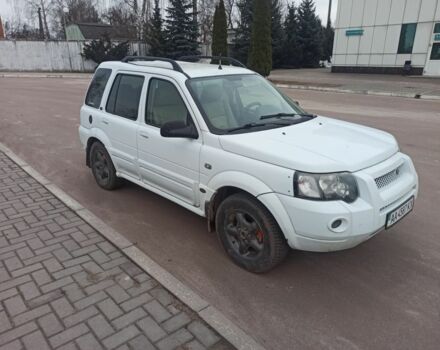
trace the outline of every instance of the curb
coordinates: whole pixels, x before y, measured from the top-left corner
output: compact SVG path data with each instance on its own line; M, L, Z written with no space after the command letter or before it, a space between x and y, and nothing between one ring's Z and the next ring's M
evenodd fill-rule
M190 288L180 281L134 245L122 235L113 229L74 199L39 173L25 162L7 147L0 142L0 150L32 177L79 216L87 223L124 253L127 257L139 266L143 270L159 282L162 286L192 310L212 328L219 334L235 347L240 350L265 350L265 348L258 343L221 312L205 300Z
M370 90L355 90L345 89L331 88L315 86L299 85L295 85L279 83L274 83L277 87L282 88L294 89L301 90L311 91L328 92L340 93L353 94L370 95L377 96L398 97L407 98L429 100L440 100L440 96L430 95L424 95L417 93L393 92L385 92Z

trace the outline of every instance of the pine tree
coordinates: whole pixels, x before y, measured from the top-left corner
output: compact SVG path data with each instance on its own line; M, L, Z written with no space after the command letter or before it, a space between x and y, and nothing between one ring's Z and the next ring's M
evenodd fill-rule
M285 42L283 56L283 65L289 68L297 68L301 66L302 60L302 52L299 46L298 35L298 18L296 5L292 4L288 6L287 14L284 22Z
M174 59L177 59L182 56L193 55L199 55L198 44L198 28L197 21L194 19L193 4L192 0L170 0L167 10L166 28L167 52L167 56Z
M228 56L227 35L227 24L225 6L223 0L220 0L219 4L216 7L214 15L213 30L212 53L213 56Z
M274 68L281 68L283 61L283 56L285 48L284 46L285 40L285 34L282 22L281 5L279 0L271 0L271 26L272 48L272 59Z
M302 52L302 67L319 67L319 61L322 56L321 22L317 16L314 0L302 0L302 1L298 9L298 40L299 46Z
M248 63L249 68L259 73L264 76L268 76L272 68L272 51L271 28L271 21L270 0L254 0L254 15L252 27L252 32Z
M152 56L156 56L160 57L165 55L166 45L164 33L163 28L163 23L161 12L159 5L159 0L153 0L155 1L153 13L149 24L148 39L147 41L150 47L150 53Z
M248 56L250 47L250 43L252 31L253 11L253 6L254 0L237 0L237 7L239 15L239 19L235 33L233 56L240 61L244 63L248 61Z

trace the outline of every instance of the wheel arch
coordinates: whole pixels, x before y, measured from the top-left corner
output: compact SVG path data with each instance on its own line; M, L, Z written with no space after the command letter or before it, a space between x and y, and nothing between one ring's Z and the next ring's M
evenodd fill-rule
M233 171L229 171L218 174L211 179L207 185L208 191L211 195L208 195L205 202L205 212L208 223L208 230L211 232L215 230L215 217L217 209L221 202L231 195L241 192L258 199L258 196L265 193L269 193L274 192L265 183L249 174Z
M94 132L90 134L90 135L87 140L86 145L86 164L89 168L90 166L90 152L92 145L96 142L102 143L108 152L109 150L109 140L108 138L102 131L98 130L94 130ZM109 152L110 156L111 158L111 156L110 152Z
M228 174L224 173L221 177L213 178L209 183L209 187L212 194L209 199L205 203L205 211L209 232L215 232L215 218L218 207L224 199L236 193L245 193L255 198L264 206L277 222L281 229L286 239L293 248L296 242L296 235L294 227L286 210L275 192L270 187L260 180L251 175L237 172L228 172Z

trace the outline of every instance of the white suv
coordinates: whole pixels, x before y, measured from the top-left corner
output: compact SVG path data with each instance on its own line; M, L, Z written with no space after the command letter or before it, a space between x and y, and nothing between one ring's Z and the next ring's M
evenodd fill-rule
M86 158L99 186L108 190L116 189L123 178L171 200L199 215L207 218L209 230L216 230L221 244L234 262L252 272L264 272L281 262L291 248L317 252L335 251L354 247L382 230L392 226L412 210L418 191L418 178L411 159L400 151L394 136L381 131L333 119L307 114L294 102L259 75L245 68L231 65L194 63L147 57L128 57L121 62L106 62L98 66L81 111L80 138L86 152Z

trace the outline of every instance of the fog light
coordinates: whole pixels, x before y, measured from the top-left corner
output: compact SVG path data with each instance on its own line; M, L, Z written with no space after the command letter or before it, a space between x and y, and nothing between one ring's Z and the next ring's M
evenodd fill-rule
M346 231L349 227L349 221L348 219L343 217L338 217L340 218L333 218L328 224L328 229L333 232L336 233L342 233Z
M341 226L342 222L342 220L340 219L335 220L331 225L331 228L334 229L336 229Z

